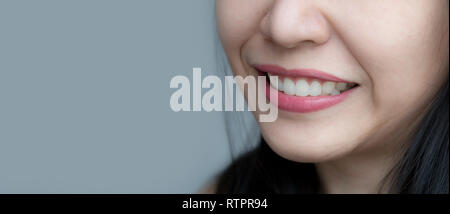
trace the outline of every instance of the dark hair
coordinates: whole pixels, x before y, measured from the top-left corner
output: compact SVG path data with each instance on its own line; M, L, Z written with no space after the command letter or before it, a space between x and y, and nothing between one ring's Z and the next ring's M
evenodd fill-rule
M390 187L392 193L449 193L449 84L448 80L436 96L429 110L419 126L416 134L413 140L408 146L403 157L391 171L392 179ZM320 188L315 167L313 163L301 163L290 161L281 157L273 152L262 137L257 147L238 158L219 176L216 192L218 193L318 193Z

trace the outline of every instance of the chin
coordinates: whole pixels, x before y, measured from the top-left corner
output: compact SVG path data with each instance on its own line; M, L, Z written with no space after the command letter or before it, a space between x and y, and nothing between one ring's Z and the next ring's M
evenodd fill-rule
M358 143L351 140L342 140L345 139L349 139L342 136L338 136L337 132L330 132L325 129L323 131L319 131L311 129L302 129L301 126L292 126L279 121L271 123L261 123L260 126L261 132L268 145L275 153L284 158L295 162L314 163L326 162L336 160L353 152L357 147Z

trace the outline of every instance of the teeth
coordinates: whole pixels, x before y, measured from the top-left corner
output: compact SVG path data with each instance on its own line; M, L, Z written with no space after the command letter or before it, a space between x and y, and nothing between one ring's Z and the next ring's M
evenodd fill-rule
M301 78L303 79L297 79L295 83L292 79L286 77L284 78L279 78L278 76L278 81L272 80L274 76L269 74L270 82L271 86L276 89L280 91L284 91L285 94L290 95L303 96L301 97L312 96L317 96L338 95L342 92L347 90L357 85L354 83L347 83L327 81L322 83L318 80L311 80L311 84L308 83L307 79Z
M269 76L270 84L273 88L278 90L280 91L284 91L283 82L278 76L273 76L275 75L268 74ZM277 77L278 79L276 82L274 77Z
M306 80L300 79L301 80L297 80L296 85L296 95L299 96L308 96L309 94L309 86Z
M327 81L329 82L325 82L322 87L322 95L328 95L332 93L333 91L334 90L335 90L336 83L335 82L331 82Z
M280 91L284 91L284 85L282 80L280 79L282 78L278 78L278 90Z
M314 96L316 96L321 95L322 87L320 83L321 82L315 81L313 81L310 86L310 88L309 95Z
M343 83L341 82L336 84L336 89L340 91L343 91L347 89L348 88L348 84L347 83Z
M289 95L295 95L296 93L296 86L292 80L288 78L285 78L284 83L284 92Z
M275 83L271 81L270 84L272 87L273 88L277 90L279 90L278 83Z
M269 74L269 81L271 86L275 89L279 90L279 81L275 81L275 80L274 76Z
M335 89L333 89L333 92L332 90L331 95L339 95L340 93L340 91Z

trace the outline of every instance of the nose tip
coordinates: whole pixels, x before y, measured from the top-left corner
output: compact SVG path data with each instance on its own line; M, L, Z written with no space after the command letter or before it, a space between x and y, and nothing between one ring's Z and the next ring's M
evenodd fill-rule
M275 3L273 7L267 13L260 22L260 31L264 38L270 40L275 43L286 48L293 48L304 43L312 43L318 45L325 43L329 40L330 35L330 31L328 23L322 13L310 7L306 7L299 4L289 4ZM285 1L276 1L279 2L287 2Z

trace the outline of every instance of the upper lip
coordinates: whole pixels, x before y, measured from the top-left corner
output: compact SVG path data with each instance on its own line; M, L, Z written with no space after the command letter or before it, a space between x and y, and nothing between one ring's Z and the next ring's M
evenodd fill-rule
M254 65L254 66L258 71L265 72L275 75L298 77L312 78L319 79L326 81L353 83L350 81L344 80L333 75L314 69L287 69L282 67L278 65L266 64L256 64L258 65Z

